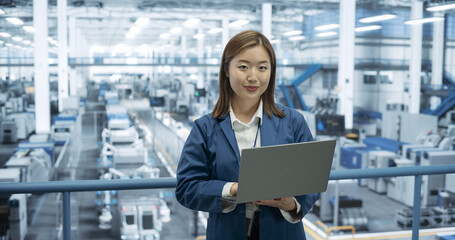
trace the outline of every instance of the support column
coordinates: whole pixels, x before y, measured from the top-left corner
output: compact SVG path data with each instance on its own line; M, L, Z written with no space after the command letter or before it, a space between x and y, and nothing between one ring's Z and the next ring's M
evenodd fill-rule
M76 18L73 16L69 18L69 40L70 54L70 58L75 58L75 54L77 50L76 47ZM69 78L70 86L70 95L73 96L77 95L77 74L76 69L75 67L71 67L69 71L70 73L70 80Z
M353 125L353 99L354 77L354 62L355 32L354 30L355 26L355 14L356 4L355 0L340 0L340 18L339 41L338 73L339 101L338 110L340 114L345 116L345 129L352 129Z
M270 3L263 3L262 6L262 33L269 39L271 39L272 35L272 4Z
M67 48L68 50L67 41L67 0L58 0L57 4L58 10L58 40L59 44L58 49L58 89L59 109L60 113L63 109L63 99L68 98L68 55Z
M197 41L197 53L198 63L203 63L204 59L203 60L204 54L204 38L198 38ZM203 71L201 67L199 67L197 83L197 88L203 88L204 86L204 78ZM203 32L202 28L199 28L197 32L198 34L202 34Z
M33 0L34 34L34 41L35 45L34 50L34 72L35 100L35 114L36 134L50 134L50 114L49 91L48 57L48 45L47 36L48 38L47 9L48 6L47 1L37 0Z
M444 51L444 21L437 21L433 23L433 35L432 62L432 84L437 85L442 85L443 81ZM441 97L431 97L430 101L431 105L431 109L436 108L441 102ZM436 17L444 17L444 14L438 12L433 15Z
M409 74L410 78L410 101L409 112L418 114L420 111L420 95L421 87L420 83L421 73L422 44L422 25L418 24L414 25L411 25L411 35L410 58ZM417 0L413 0L411 10L411 19L418 19L422 18L423 14L423 2Z
M223 28L222 35L222 42L223 50L229 40L229 19L223 19L222 22L222 30Z

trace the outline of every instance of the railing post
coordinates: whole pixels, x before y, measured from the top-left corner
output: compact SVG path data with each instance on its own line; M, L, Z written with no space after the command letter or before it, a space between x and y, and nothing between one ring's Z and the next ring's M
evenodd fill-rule
M421 196L421 191L422 175L415 175L414 192L413 212L412 231L412 240L418 240L419 238L420 217Z
M66 240L71 240L71 220L70 201L70 192L63 192L63 217L63 239Z

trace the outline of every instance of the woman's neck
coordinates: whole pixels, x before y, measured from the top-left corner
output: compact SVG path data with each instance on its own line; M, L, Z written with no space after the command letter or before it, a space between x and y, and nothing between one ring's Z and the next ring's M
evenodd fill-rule
M251 119L257 110L258 106L259 106L260 100L255 102L251 101L241 101L243 100L232 98L231 103L232 109L237 119L244 123L249 123Z

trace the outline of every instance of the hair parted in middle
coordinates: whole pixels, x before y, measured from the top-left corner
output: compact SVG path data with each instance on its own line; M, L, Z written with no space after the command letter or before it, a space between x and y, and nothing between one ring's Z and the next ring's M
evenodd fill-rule
M284 117L284 112L277 108L274 101L274 93L276 73L276 58L274 50L270 42L262 33L256 31L248 30L239 33L232 38L227 44L223 52L220 68L219 77L219 98L212 112L212 116L215 118L224 116L229 113L229 105L231 101L233 92L227 74L229 70L229 65L232 59L239 53L245 49L259 46L263 46L267 51L269 55L271 64L271 69L270 80L267 88L261 97L263 102L264 113L270 118L272 114L278 117Z

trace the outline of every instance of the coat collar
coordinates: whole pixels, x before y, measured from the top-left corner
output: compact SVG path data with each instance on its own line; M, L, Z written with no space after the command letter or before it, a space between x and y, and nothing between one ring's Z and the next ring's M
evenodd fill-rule
M238 161L240 161L240 155L239 150L235 136L234 132L232 128L231 120L229 114L226 115L222 117L218 117L217 120L218 118L221 122L220 121L220 126L232 149L236 154Z

